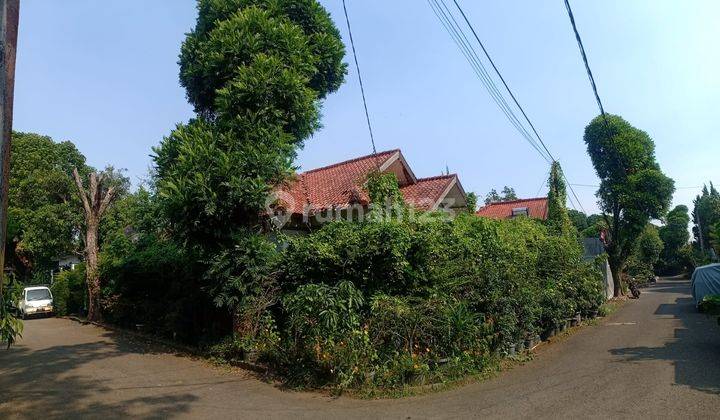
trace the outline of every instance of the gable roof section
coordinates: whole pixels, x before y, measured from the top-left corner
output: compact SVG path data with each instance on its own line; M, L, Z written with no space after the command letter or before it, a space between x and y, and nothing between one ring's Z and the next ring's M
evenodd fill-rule
M295 178L278 189L285 197L280 196L285 208L293 214L304 214L308 205L315 212L333 208L344 208L352 204L369 205L369 197L363 186L368 176L372 171L379 169L384 173L399 160L407 182L399 186L406 202L420 210L434 210L455 184L463 191L456 174L417 179L398 148L349 160L297 174Z
M458 176L455 174L417 179L416 183L407 185L399 188L406 202L419 210L433 210L454 184L458 182Z
M512 218L512 213L513 209L527 207L529 217L543 220L547 219L548 201L546 197L538 197L540 198L535 198L516 200L504 202L495 202L480 208L476 213L477 216L499 219L507 219Z
M361 187L370 173L383 165L400 151L397 149L361 157L304 172L297 175L295 179L280 189L291 196L294 202L288 210L298 214L303 214L305 205L311 205L315 211L344 206L354 202L366 203L370 200L366 193Z

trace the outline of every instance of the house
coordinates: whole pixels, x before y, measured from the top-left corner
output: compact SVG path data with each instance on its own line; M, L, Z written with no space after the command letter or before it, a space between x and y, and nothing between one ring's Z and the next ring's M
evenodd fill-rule
M431 211L440 210L449 212L466 211L466 195L457 175L452 174L423 178L417 178L399 148L361 157L310 170L296 175L293 180L275 191L274 205L270 209L278 219L278 212L282 213L280 225L287 229L305 230L339 218L353 218L366 212L370 203L365 184L370 174L376 171L395 174L405 202L414 209L421 211Z
M547 197L540 197L538 198L533 198L491 203L479 209L475 214L479 216L496 219L509 219L514 217L523 216L542 220L546 220L548 215L548 201Z

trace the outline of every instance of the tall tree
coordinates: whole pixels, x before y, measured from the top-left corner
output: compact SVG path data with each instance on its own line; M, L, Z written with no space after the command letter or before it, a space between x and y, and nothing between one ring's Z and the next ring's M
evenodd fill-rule
M102 319L100 300L100 280L98 263L99 249L99 233L100 223L104 214L117 196L121 186L127 182L117 175L112 168L101 173L91 172L86 189L76 167L73 174L77 189L78 195L82 203L85 222L85 231L84 252L86 268L86 278L88 290L88 319L92 321L98 321ZM117 185L119 179L121 184Z
M601 209L608 227L605 246L614 281L614 296L622 296L621 276L624 266L634 247L636 241L650 220L663 218L668 210L674 189L674 181L662 172L655 158L655 144L647 133L634 127L617 115L597 116L585 129L584 138L588 151L601 183L597 195Z
M633 278L644 280L654 275L655 267L664 248L664 244L659 235L659 230L655 225L648 223L638 239L625 267L625 272Z
M569 209L568 212L571 221L578 231L581 232L589 227L588 222L588 218L586 214L580 211L573 209Z
M664 244L664 248L661 256L663 269L676 272L682 269L681 249L688 244L690 237L688 229L690 220L689 211L688 207L684 205L679 205L669 212L666 218L666 224L659 229L659 234Z
M477 209L478 198L477 194L473 192L469 192L466 197L467 208L469 213L475 213Z
M510 201L517 200L518 198L516 193L513 187L511 187L505 186L502 191L502 200L505 201Z
M564 235L577 234L570 219L566 206L567 198L566 186L564 180L562 169L559 162L552 162L548 183L549 190L548 195L548 222L553 229L559 234Z
M486 196L485 201L485 205L487 205L496 202L512 201L518 199L516 194L514 188L505 186L501 192L502 193L498 193L496 189L493 188Z
M720 221L720 195L711 182L709 190L706 184L702 190L701 194L696 197L692 214L694 225L693 230L693 234L698 248L707 252L709 248L711 239L710 234L712 227Z
M158 190L173 231L188 243L210 252L230 246L236 233L254 226L272 188L290 176L296 151L319 126L320 100L340 86L345 76L344 49L339 33L326 10L315 0L199 0L196 26L183 43L180 56L180 81L199 116L187 124L179 125L155 150Z
M207 271L208 287L217 304L232 311L235 331L242 333L243 325L253 325L252 320L241 319L243 313L259 313L259 308L270 300L257 298L252 304L252 297L271 285L264 266L272 261L273 246L256 234L261 230L260 215L273 188L287 180L294 170L292 163L297 151L319 126L321 100L339 88L347 71L343 60L345 50L338 31L326 10L315 0L199 0L196 26L183 42L180 57L180 81L197 113L197 118L179 126L155 149L156 181L162 208L174 235L199 252L211 265Z
M37 282L48 282L48 271L53 268L53 262L65 254L72 254L79 251L79 244L76 239L82 220L78 210L80 206L72 179L72 171L76 166L82 176L86 176L89 170L85 163L85 158L70 141L56 143L49 137L31 133L14 132L13 139L10 170L8 236L6 247L6 266L10 267L23 281L30 281L34 275Z
M715 252L716 256L720 255L720 222L713 224L709 233L710 240L710 244L713 248Z
M502 199L497 190L493 188L486 195L485 200L485 205L487 205L496 202L502 201Z

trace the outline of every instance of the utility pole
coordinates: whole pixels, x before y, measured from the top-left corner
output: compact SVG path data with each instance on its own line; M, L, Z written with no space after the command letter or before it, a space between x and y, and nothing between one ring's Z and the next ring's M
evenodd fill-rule
M0 296L2 296L4 278L5 256L5 245L7 241L7 219L9 171L13 113L14 87L19 11L19 0L0 0L0 130Z

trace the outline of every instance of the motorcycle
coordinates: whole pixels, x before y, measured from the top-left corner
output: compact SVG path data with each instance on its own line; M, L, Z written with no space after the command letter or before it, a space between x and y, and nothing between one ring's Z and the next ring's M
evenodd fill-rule
M641 292L639 288L637 286L634 281L629 282L629 287L631 294L631 298L635 299L639 299Z

